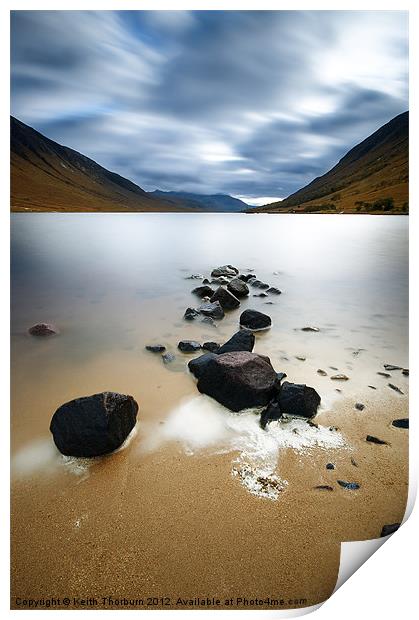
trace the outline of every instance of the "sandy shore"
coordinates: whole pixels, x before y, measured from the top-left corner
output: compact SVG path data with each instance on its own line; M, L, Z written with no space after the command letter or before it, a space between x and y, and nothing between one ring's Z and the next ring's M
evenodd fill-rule
M378 538L383 525L402 521L408 491L408 431L390 427L392 419L407 416L407 397L381 391L362 394L365 411L355 411L353 398L344 398L316 417L318 424L337 426L345 441L344 449L312 448L299 452L289 447L281 451L277 467L279 476L289 482L276 501L252 496L231 473L236 454L205 449L189 455L180 443L166 442L153 449L147 449L147 438L159 425L163 429L170 406L170 388L186 395L190 390L190 377L165 371L168 379L159 401L161 414L156 417L154 400L147 401L140 414L137 434L125 449L75 473L73 465L21 473L13 481L12 504L12 608L22 608L17 599L70 598L73 609L73 597L90 600L90 608L111 608L105 597L136 599L140 608L197 608L186 600L213 597L220 600L219 608L271 608L267 603L251 607L236 599L282 599L282 608L309 606L328 599L334 588L339 568L340 541ZM337 479L360 483L358 491L344 490L336 483ZM383 446L365 442L366 434L375 435L391 443ZM332 485L333 491L316 490L316 485ZM328 461L335 463L336 470L325 469ZM232 598L233 607L225 603Z

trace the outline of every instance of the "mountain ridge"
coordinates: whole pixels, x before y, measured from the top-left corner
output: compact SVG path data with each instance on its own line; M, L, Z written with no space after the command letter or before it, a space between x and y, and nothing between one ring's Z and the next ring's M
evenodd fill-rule
M247 210L248 213L315 212L384 212L389 213L393 211L408 212L408 138L409 112L405 111L391 120L351 149L326 173L314 179L305 186L282 201Z

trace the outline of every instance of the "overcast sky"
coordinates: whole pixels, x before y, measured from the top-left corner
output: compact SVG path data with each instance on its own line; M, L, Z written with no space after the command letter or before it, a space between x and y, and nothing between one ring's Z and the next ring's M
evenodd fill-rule
M203 193L229 193L256 205L287 196L330 168L346 151L399 113L408 109L408 88L407 13L355 11L235 12L132 11L111 12L17 11L12 13L12 114L58 142L71 147L139 184L144 189L182 190Z

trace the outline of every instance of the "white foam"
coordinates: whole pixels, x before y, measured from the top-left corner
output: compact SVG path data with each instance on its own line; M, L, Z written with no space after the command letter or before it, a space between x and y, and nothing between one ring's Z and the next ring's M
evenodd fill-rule
M302 419L292 418L270 423L265 431L259 426L259 410L247 410L236 414L231 412L206 396L202 395L184 401L170 413L166 423L162 428L161 440L175 440L181 443L186 453L191 454L204 450L211 450L215 453L238 452L232 463L232 475L238 478L246 489L252 494L276 500L289 482L279 477L277 471L278 462L281 452L286 449L292 449L302 454L307 454L314 448L327 450L343 448L347 445L341 433L322 426L314 427Z

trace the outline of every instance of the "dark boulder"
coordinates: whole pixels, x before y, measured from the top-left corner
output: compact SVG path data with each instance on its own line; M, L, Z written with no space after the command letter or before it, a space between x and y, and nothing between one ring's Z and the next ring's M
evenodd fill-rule
M262 330L266 329L270 327L272 323L271 318L267 315L258 311L249 309L243 312L240 317L240 326L249 330L254 331Z
M245 282L238 278L234 278L228 283L227 288L235 297L240 298L245 297L249 295L249 288Z
M232 310L237 308L240 306L240 302L231 292L220 286L215 292L210 300L212 304L218 300L224 310Z
M239 274L239 270L233 266L231 265L225 265L216 268L212 270L211 275L212 278L223 277L233 277L238 275Z
M200 356L191 360L188 364L189 369L196 378L199 378L203 373L209 361L213 359L217 355L213 352L208 352Z
M212 352L218 352L220 348L220 344L216 343L217 342L207 341L209 342L204 342L202 346L202 349Z
M214 291L211 287L207 285L203 285L195 288L191 292L201 298L206 297L210 297L213 295Z
M192 308L187 308L184 314L184 319L189 321L194 320L198 315L199 317L199 312L196 310Z
M178 349L183 352L195 352L201 349L201 345L198 342L190 340L183 340L178 343Z
M392 524L384 525L381 531L380 537L384 537L394 533L395 532L400 528L401 524L402 523L396 523Z
M78 398L62 405L53 415L50 426L54 441L60 452L66 456L83 457L91 457L103 455L112 452L121 446L135 425L138 409L138 405L132 396L111 392L104 392L90 396Z
M408 418L404 418L402 419L396 419L392 421L392 426L397 427L395 428L409 429L409 420Z
M218 300L214 302L209 302L201 304L196 310L205 316L210 317L214 319L221 319L225 316L223 308Z
M278 399L282 413L285 413L289 415L308 418L312 418L316 415L318 407L320 404L321 398L314 388L309 387L304 384L296 384L285 381L281 386Z
M272 421L280 419L282 414L278 402L272 401L268 406L261 414L260 423L261 428L265 429L268 423Z
M268 358L260 356L250 352L238 351L214 356L206 365L204 371L199 378L197 386L199 391L210 396L231 410L236 412L247 408L267 405L273 396L276 374Z
M55 335L59 333L58 328L51 324L45 323L39 323L34 325L28 329L29 334L33 336L42 336L40 337Z
M147 350L154 353L163 353L166 349L165 345L157 344L155 345L147 345L145 346L146 350Z
M219 348L218 353L221 354L229 352L240 351L245 351L252 352L255 342L255 335L251 332L242 330L242 331L237 332L224 344Z

